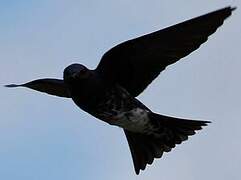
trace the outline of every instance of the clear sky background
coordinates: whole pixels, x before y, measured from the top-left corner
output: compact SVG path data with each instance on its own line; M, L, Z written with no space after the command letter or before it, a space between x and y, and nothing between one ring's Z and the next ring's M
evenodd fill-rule
M0 0L0 84L21 83L38 78L49 77L62 78L63 69L68 65L74 62L82 63L93 69L96 66L104 52L115 45L126 40L151 32L229 5L238 6L232 17L228 19L220 29L197 51L167 69L139 98L144 103L156 112L168 115L193 119L212 120L212 124L186 142L156 161L137 177L134 172L132 161L127 142L121 129L110 126L94 118L80 110L71 100L50 96L22 88L16 89L8 89L0 86L0 179L5 180L121 180L196 180L211 179L225 180L229 179L240 180L241 150L241 84L241 61L240 57L241 37L241 1L235 0L192 1L164 0L150 0L146 1L138 0L43 0L39 1L27 0Z

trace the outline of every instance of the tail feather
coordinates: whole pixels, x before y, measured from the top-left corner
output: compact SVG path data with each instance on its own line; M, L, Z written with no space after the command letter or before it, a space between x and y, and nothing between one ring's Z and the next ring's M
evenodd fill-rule
M207 126L207 124L211 122L207 121L199 121L182 119L171 117L161 115L154 113L150 114L150 118L152 129L150 132L142 134L128 131L129 130L124 130L130 149L132 156L133 161L136 174L139 174L140 170L144 170L147 164L152 164L155 158L161 158L164 152L170 152L172 148L176 147L176 144L180 144L184 141L188 139L188 136L194 135L196 130L201 130L203 126Z

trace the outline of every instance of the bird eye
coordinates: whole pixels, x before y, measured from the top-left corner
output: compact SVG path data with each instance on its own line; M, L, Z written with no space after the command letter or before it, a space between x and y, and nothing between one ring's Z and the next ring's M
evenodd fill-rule
M80 71L81 74L85 74L87 72L87 68L86 70L85 68Z

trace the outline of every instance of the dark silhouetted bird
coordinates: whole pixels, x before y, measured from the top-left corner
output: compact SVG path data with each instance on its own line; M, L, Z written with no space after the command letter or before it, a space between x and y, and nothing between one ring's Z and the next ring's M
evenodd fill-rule
M236 8L228 7L204 15L158 31L140 37L120 44L114 47L104 54L99 64L95 70L91 70L80 64L73 64L64 69L63 80L55 79L40 79L19 85L7 85L7 87L26 87L53 95L63 97L72 98L76 105L85 111L99 119L110 124L123 128L128 141L134 164L136 174L139 174L140 170L144 170L147 164L152 164L154 158L161 158L163 152L168 152L183 141L188 139L188 136L194 135L196 130L200 130L202 126L206 126L209 121L200 121L183 119L161 115L153 112L136 98L167 66L176 62L191 53L207 40L209 35L213 34L217 29L232 12Z

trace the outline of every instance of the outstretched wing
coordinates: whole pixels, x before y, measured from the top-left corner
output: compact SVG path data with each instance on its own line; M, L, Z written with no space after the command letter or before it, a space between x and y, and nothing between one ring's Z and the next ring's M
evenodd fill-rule
M6 85L6 87L25 87L38 91L43 92L48 94L57 96L62 97L70 98L70 94L66 85L63 80L55 79L39 79L27 83L18 85L14 84Z
M127 41L116 46L105 53L96 69L102 76L112 82L120 84L130 92L134 96L138 96L160 73L163 70L169 65L176 62L180 59L186 56L195 50L208 39L208 36L214 33L218 27L222 25L225 19L230 16L232 12L235 8L227 7L207 14L181 23L132 40Z

